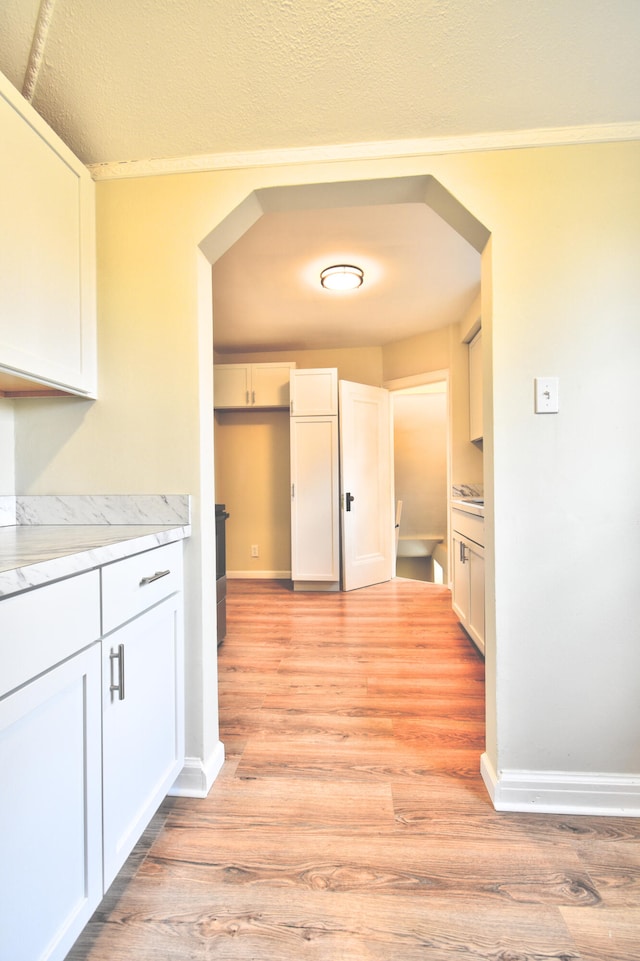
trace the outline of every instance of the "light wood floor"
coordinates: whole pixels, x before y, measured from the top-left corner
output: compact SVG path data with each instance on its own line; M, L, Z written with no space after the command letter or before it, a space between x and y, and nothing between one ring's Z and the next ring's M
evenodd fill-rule
M493 810L478 773L484 726L483 661L452 615L448 590L418 581L399 580L349 594L292 594L283 582L230 582L228 634L219 654L221 731L228 759L207 800L168 799L69 957L75 961L438 961L547 961L638 961L640 957L640 820L498 813Z

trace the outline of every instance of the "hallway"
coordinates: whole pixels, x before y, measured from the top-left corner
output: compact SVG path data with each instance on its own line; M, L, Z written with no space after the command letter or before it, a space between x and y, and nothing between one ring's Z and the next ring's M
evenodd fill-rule
M484 726L484 663L451 614L449 590L419 581L398 580L349 594L293 594L282 581L230 581L227 635L219 653L221 733L228 759L207 800L167 799L70 956L75 961L451 961L455 959L637 961L640 924L640 821L629 819L495 813L478 773Z

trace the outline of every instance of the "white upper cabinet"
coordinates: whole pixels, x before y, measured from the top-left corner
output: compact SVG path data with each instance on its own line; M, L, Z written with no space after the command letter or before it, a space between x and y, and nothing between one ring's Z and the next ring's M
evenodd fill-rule
M2 186L0 199L0 395L53 389L93 397L96 389L95 229L95 188L89 172L0 73L0 175Z
M289 381L290 371L295 367L295 363L286 362L267 364L222 364L214 366L214 407L218 409L289 408Z
M470 441L483 440L483 391L482 350L482 331L480 330L469 344L469 395L470 405L469 409L470 425Z
M338 411L338 372L336 368L297 369L291 376L291 416L314 416L337 415Z

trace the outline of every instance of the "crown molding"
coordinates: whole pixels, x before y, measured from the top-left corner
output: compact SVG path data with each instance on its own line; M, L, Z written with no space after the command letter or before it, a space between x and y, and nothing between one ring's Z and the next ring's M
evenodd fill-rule
M312 163L330 163L344 161L392 159L457 153L640 140L640 122L563 127L484 133L447 137L358 143L208 154L169 158L110 162L90 164L88 168L94 181L103 181L186 173Z

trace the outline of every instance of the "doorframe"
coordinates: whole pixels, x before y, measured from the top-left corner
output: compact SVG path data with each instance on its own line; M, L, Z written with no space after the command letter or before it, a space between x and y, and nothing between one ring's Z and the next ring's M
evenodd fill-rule
M447 555L446 585L450 588L452 580L451 568L450 519L449 503L451 488L452 466L451 462L452 454L452 445L451 441L452 425L451 393L450 388L450 372L449 368L427 371L412 375L383 382L382 386L389 390L391 402L390 413L392 439L395 443L395 427L393 393L410 388L424 386L434 383L445 382L446 386L446 416L447 420L446 443L446 482L447 498L446 521ZM395 471L392 479L393 495L393 503L396 504L395 489ZM394 559L394 577L395 573L395 557Z

